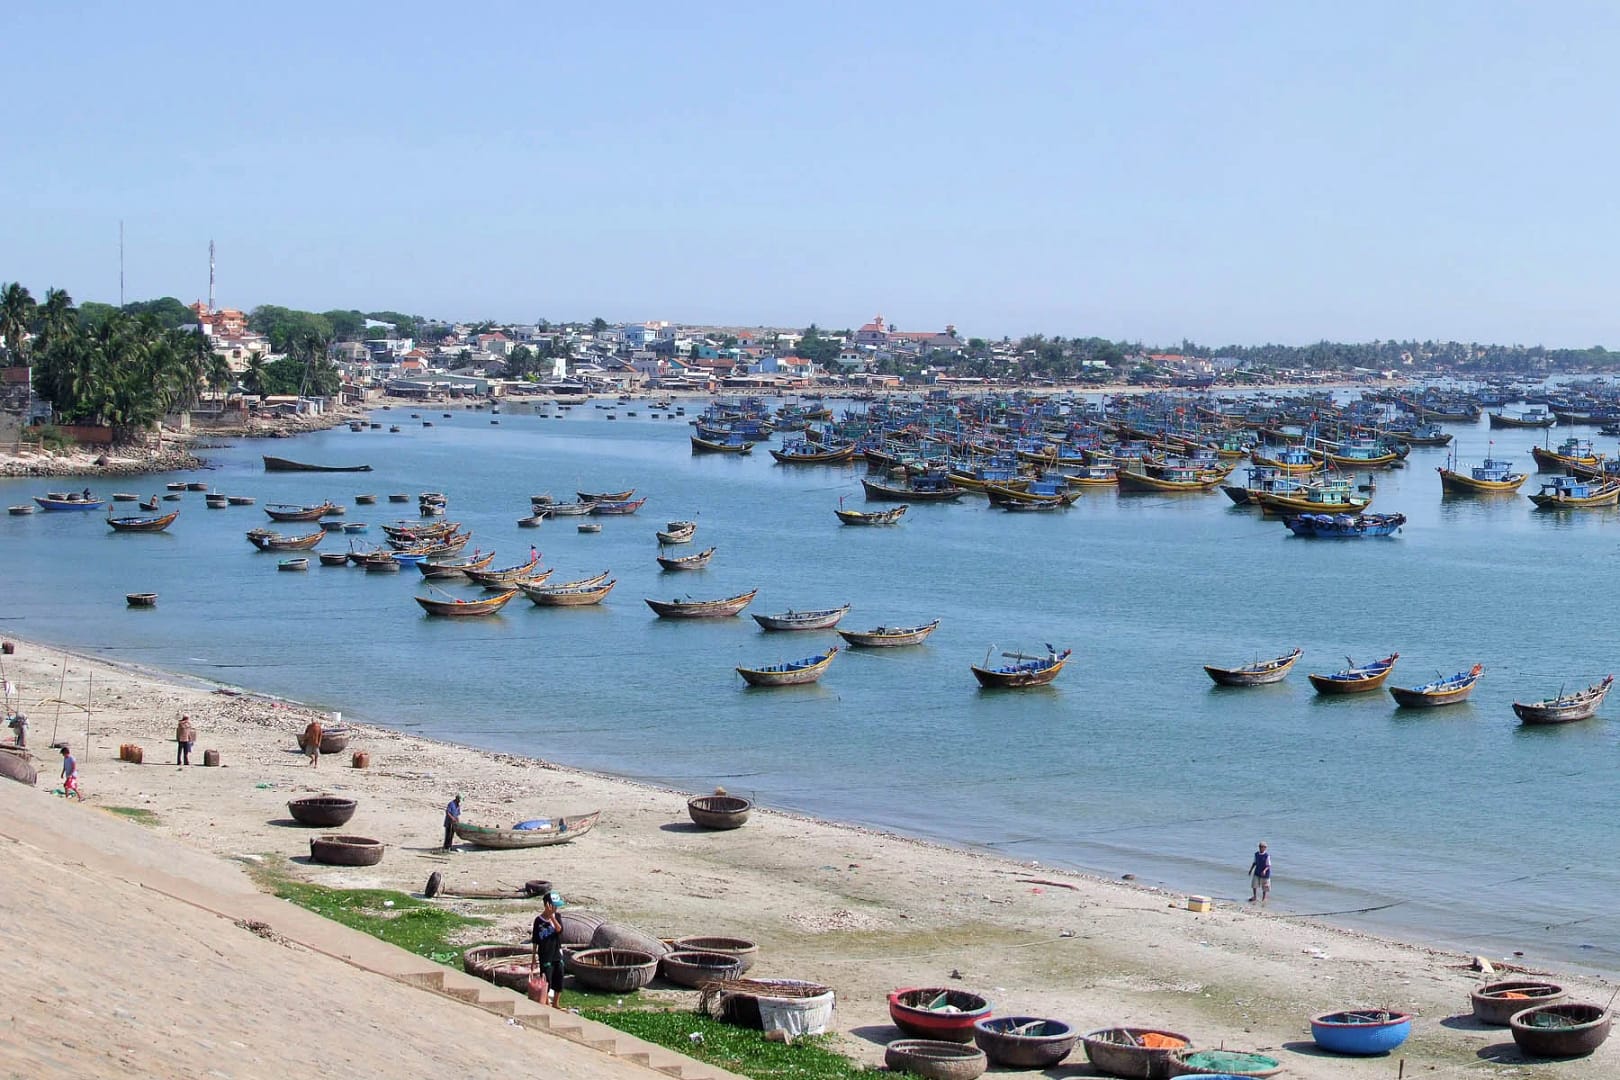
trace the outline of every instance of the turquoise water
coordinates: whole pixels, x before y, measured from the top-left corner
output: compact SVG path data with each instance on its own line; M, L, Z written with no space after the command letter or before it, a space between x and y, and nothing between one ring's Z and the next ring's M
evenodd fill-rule
M642 402L635 417L585 406L551 419L508 406L492 425L489 412L377 412L384 431L335 431L207 451L214 490L257 497L260 505L209 511L193 492L169 534L113 535L94 513L0 518L9 573L0 630L322 704L352 718L701 791L717 783L771 805L994 849L1017 858L1120 874L1214 896L1247 896L1245 869L1257 839L1269 841L1278 875L1272 908L1478 951L1620 971L1620 929L1612 919L1620 872L1606 855L1617 815L1616 726L1606 718L1555 729L1520 729L1509 706L1593 682L1613 668L1607 562L1620 546L1620 513L1537 514L1524 497L1442 500L1435 471L1446 451L1414 449L1406 469L1378 474L1377 510L1405 512L1410 525L1390 541L1303 541L1222 497L1087 494L1066 514L1010 515L977 501L913 507L897 528L844 528L831 513L844 495L860 506L860 468L778 467L762 449L749 459L690 455L685 422L652 418ZM288 575L243 540L269 502L339 501L373 526L416 511L386 494L446 491L451 514L506 566L537 544L560 581L611 569L620 583L602 608L538 609L521 598L488 620L427 619L410 599L421 577L324 568ZM845 628L944 620L922 648L841 654L819 685L750 691L732 669L804 657L838 641L832 633L764 634L749 618L676 623L655 619L641 598L717 597L759 587L753 612L853 604ZM1407 686L1482 662L1487 674L1467 705L1431 712L1397 712L1387 694L1318 699L1303 676L1395 651L1403 656L1392 681ZM600 535L578 534L573 518L517 529L531 493L634 488L649 501L637 517L603 519ZM1019 693L981 692L967 668L993 650L1038 651L1046 641L1076 654L1054 687ZM1306 654L1287 683L1248 690L1215 689L1201 667L1276 656L1298 645ZM669 519L697 517L697 544L719 548L705 572L661 573L653 531ZM370 475L264 474L261 453L319 462L373 464ZM82 481L0 481L1 505ZM1529 433L1498 433L1496 451L1531 469ZM1485 456L1484 423L1457 430L1466 461ZM97 484L150 494L171 476ZM127 591L160 592L154 610L125 609ZM356 493L377 493L378 507L353 506ZM29 702L55 688L23 687Z

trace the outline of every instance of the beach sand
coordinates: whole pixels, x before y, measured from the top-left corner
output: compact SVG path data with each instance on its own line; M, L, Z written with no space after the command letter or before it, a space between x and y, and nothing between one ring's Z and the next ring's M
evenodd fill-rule
M29 743L39 752L56 736L79 755L84 793L94 805L146 808L158 817L152 832L219 858L307 855L310 831L288 827L286 801L322 791L357 798L360 810L343 831L379 838L390 846L380 866L352 869L290 864L293 873L321 884L421 890L430 873L442 870L450 887L518 886L528 879L551 879L570 905L668 937L705 934L750 937L762 946L754 976L810 979L838 990L838 1045L861 1060L877 1063L890 1037L885 994L901 986L952 986L987 995L998 1014L1055 1017L1086 1031L1121 1023L1188 1034L1198 1046L1258 1050L1283 1059L1291 1077L1392 1078L1402 1057L1409 1074L1460 1075L1520 1061L1506 1030L1480 1027L1467 1018L1471 958L1222 902L1207 914L1188 911L1185 897L858 828L759 810L740 831L704 832L690 825L682 793L372 727L355 727L349 750L309 767L294 742L316 710L19 642L3 666L30 720ZM459 792L466 822L507 826L520 819L602 810L601 825L574 843L528 851L440 853L442 806ZM1362 1060L1317 1055L1310 1044L1310 1016L1352 1007L1386 1007L1415 1013L1414 1037L1391 1058ZM527 903L450 901L457 909L500 920L476 939L519 942L533 913ZM185 712L199 729L193 762L208 748L220 751L223 768L174 767L174 727ZM1584 1062L1536 1065L1536 1076L1551 1078L1604 1075L1620 1055L1608 1046ZM1233 873L1203 891L1245 896L1248 851L1232 852ZM115 922L81 929L64 922L50 933L84 933L86 950L124 936ZM1560 977L1576 1000L1607 1002L1613 989L1600 980ZM975 808L941 791L940 822ZM144 747L143 766L116 761L118 746L129 741ZM38 799L54 784L55 755L44 751ZM372 1023L409 1028L412 1016L372 1015ZM369 769L348 767L353 749L370 753ZM1274 905L1286 898L1286 874L1279 870ZM88 749L84 704L91 701Z

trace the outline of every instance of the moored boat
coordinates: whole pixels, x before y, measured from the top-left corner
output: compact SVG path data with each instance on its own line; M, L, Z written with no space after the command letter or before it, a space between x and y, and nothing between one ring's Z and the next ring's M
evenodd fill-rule
M1608 675L1600 682L1582 690L1567 694L1562 693L1551 699L1530 703L1513 702L1512 707L1516 715L1524 725L1551 725L1590 719L1601 706L1614 681L1613 675Z
M158 594L154 592L136 592L126 594L126 602L129 607L147 608L156 606Z
M47 493L47 495L34 497L34 501L42 509L48 512L79 511L91 511L100 509L106 502L87 493Z
M931 470L920 474L908 475L898 483L888 483L865 477L861 480L867 499L875 501L948 501L960 498L965 490L952 482L945 473Z
M908 646L921 643L939 626L940 620L936 619L928 623L909 627L893 627L881 626L865 631L837 630L838 634L852 646L872 648Z
M840 650L840 646L833 646L825 653L798 660L784 662L761 668L736 667L736 671L751 687L772 687L807 684L819 680Z
M618 583L605 572L597 577L555 586L519 583L520 590L537 606L589 606L600 604Z
M1466 474L1457 469L1453 460L1445 467L1437 467L1443 490L1448 493L1477 494L1516 491L1528 479L1528 473L1512 473L1510 461L1487 457L1481 465L1473 467Z
M334 466L303 463L267 455L262 455L265 472L318 472L341 473L366 472L372 471L372 467L368 464L352 466Z
M119 518L109 517L106 523L116 532L126 532L153 533L165 531L179 516L179 509L159 517L123 517Z
M263 508L271 519L278 522L304 522L315 521L330 514L338 508L327 501L318 505L268 504Z
M1572 475L1560 475L1543 482L1541 491L1528 497L1538 509L1553 510L1590 508L1612 506L1620 502L1620 478L1607 478L1588 480Z
M455 599L443 600L419 596L413 597L429 616L466 617L488 615L497 612L518 594L517 588L509 588L488 597L472 600Z
M635 513L648 501L645 496L640 499L611 501L607 500L594 500L590 511L591 515L630 515Z
M660 544L673 545L689 543L693 539L697 525L695 521L672 521L667 524L666 529L656 531L656 538Z
M1002 652L1002 658L1014 660L1013 664L993 668L989 667L990 657L988 651L983 666L972 665L971 670L983 688L1018 688L1050 684L1062 670L1073 650L1067 649L1058 652L1049 644L1045 655L1031 655L1018 652Z
M1284 679L1302 654L1302 649L1296 648L1289 653L1271 660L1255 661L1238 667L1228 668L1205 665L1204 669L1214 682L1223 686L1243 687L1275 683Z
M1501 411L1488 412L1489 426L1494 429L1499 428L1523 429L1528 428L1550 428L1556 425L1558 418L1544 407L1537 406L1521 413L1511 414Z
M1351 658L1346 657L1348 668L1328 674L1308 673L1307 678L1318 693L1324 695L1344 695L1370 691L1381 687L1392 671L1399 654L1394 652L1387 657L1358 666Z
M457 822L453 827L456 837L476 847L491 849L522 849L566 843L586 834L599 822L601 810L586 814L576 815L560 815L553 818L531 819L511 828L486 827Z
M321 566L333 567L346 566L349 562L348 552L318 552L318 558Z
M885 510L869 512L839 508L834 511L836 515L843 524L854 526L875 526L897 524L910 508L905 503Z
M487 586L502 586L515 583L532 575L540 561L538 554L534 554L526 563L495 570L465 566L460 569L474 583Z
M576 491L576 498L582 502L624 502L633 499L636 489L633 488L615 492L598 492Z
M306 556L288 559L280 560L277 566L278 571L285 571L298 572L307 571L309 566L309 560Z
M832 629L848 613L851 605L846 604L836 608L805 611L788 611L772 615L752 614L752 618L764 629L770 631L794 631Z
M324 529L302 536L290 536L265 529L259 528L247 531L246 536L249 542L262 551L287 551L308 550L317 546L325 535Z
M692 555L681 557L656 556L657 561L664 571L676 571L697 570L706 567L712 559L716 551L714 546Z
M1540 446L1532 446L1531 452L1539 467L1543 471L1568 468L1574 465L1595 466L1606 456L1594 450L1591 440L1572 437L1563 441L1556 450Z
M644 602L661 618L686 619L736 616L756 597L758 589L730 597L713 600L684 600L659 601L644 597Z
M424 578L437 579L464 576L467 571L480 571L486 569L495 557L495 551L461 560L447 561L431 558L425 559L417 564L417 568Z
M1412 708L1437 707L1460 703L1467 698L1483 674L1483 665L1475 664L1470 670L1445 677L1412 688L1388 687L1389 691L1399 706Z
M1283 517L1284 524L1294 535L1309 538L1339 539L1390 536L1399 531L1406 522L1404 514L1342 514L1306 513Z
M689 436L693 454L724 454L747 455L752 453L753 444L734 431L718 439L705 438L695 433Z

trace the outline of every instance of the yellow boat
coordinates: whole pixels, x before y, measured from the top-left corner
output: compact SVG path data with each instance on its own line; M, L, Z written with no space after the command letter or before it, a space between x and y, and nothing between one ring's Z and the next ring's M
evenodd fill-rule
M1487 458L1481 466L1473 467L1466 473L1448 467L1437 467L1443 491L1449 493L1472 494L1515 492L1526 482L1528 474L1511 472L1511 462Z
M1298 494L1256 491L1251 494L1250 500L1260 505L1265 516L1283 516L1304 513L1361 513L1371 504L1372 495L1360 496L1352 492L1348 482L1341 481L1311 487Z
M1601 462L1605 455L1594 451L1590 441L1571 438L1562 443L1557 451L1538 446L1531 448L1531 453L1542 471L1570 468L1577 465L1594 466Z
M1556 510L1613 506L1620 502L1620 480L1614 479L1584 480L1578 477L1565 475L1555 477L1543 483L1541 492L1528 496L1538 509Z
M1278 471L1292 474L1313 473L1322 469L1323 465L1300 447L1282 447L1275 450L1268 448L1255 448L1249 455L1256 466L1269 467Z
M1119 471L1111 466L1089 465L1078 471L1071 469L1062 473L1064 480L1072 486L1092 487L1117 486Z
M1122 492L1139 491L1163 493L1208 492L1220 484L1226 477L1228 473L1203 471L1187 467L1165 466L1155 475L1130 469L1123 469L1118 472L1118 486Z

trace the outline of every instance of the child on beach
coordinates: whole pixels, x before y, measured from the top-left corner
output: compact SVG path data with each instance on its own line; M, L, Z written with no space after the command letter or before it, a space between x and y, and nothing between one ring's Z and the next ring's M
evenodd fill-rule
M7 725L14 735L14 745L19 748L26 748L26 736L27 720L25 715L19 712L12 716Z
M79 785L76 760L70 752L69 748L65 743L59 747L62 758L62 773L64 796L75 796L80 802L84 801Z
M1249 902L1259 902L1263 907L1269 896L1271 873L1271 862L1266 843L1262 841L1258 845L1249 869L1251 880L1251 896Z
M302 748L309 758L311 766L318 767L320 755L320 746L324 733L323 728L319 720L312 720L306 727L301 740Z

